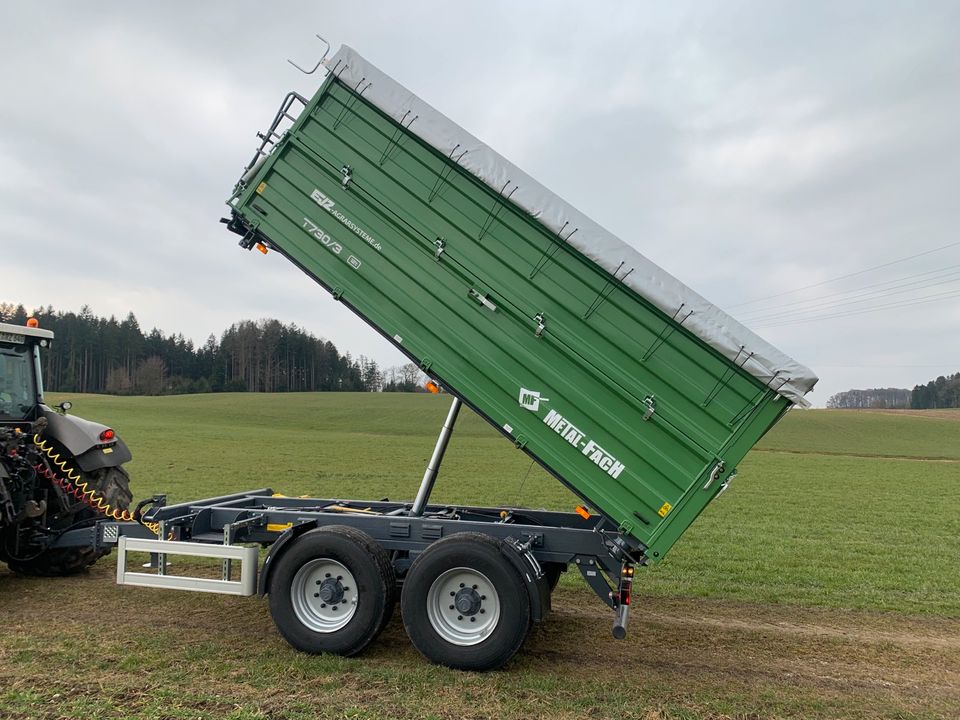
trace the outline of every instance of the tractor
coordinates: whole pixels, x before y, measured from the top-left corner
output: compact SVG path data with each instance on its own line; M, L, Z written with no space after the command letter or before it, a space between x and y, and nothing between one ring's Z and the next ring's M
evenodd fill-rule
M0 560L18 574L54 576L79 573L110 551L101 544L79 545L62 541L68 531L92 526L101 519L128 520L133 516L127 509L132 499L125 463L132 459L131 451L111 427L67 414L72 404L64 401L52 409L44 403L41 352L53 342L54 332L40 328L33 318L24 327L0 322Z

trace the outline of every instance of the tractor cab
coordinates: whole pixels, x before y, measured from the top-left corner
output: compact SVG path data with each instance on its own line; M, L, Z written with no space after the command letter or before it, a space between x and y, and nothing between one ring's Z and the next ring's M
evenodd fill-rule
M0 323L0 425L18 424L35 420L42 414L43 390L40 350L50 345L54 336L53 332L32 325L22 326Z

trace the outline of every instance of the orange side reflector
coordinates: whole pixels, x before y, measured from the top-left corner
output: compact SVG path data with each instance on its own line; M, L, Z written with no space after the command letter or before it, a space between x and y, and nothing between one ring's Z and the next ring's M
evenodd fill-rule
M32 328L38 328L39 324L38 320L32 317L27 319L26 326Z
M269 252L266 246L262 243L257 243L255 246L258 251L265 255Z
M429 392L435 394L439 393L439 387L436 383L432 381L428 381L424 386Z
M587 508L582 505L578 505L575 510L581 517L585 519L590 519L591 515Z

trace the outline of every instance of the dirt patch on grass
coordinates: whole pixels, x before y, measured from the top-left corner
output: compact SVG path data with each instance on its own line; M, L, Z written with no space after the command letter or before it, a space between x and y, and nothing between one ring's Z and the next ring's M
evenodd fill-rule
M397 613L379 641L360 659L305 656L290 649L274 632L265 601L117 587L108 562L86 576L59 580L15 578L0 571L0 601L7 621L0 648L0 717L202 717L265 718L351 717L436 718L528 718L629 717L652 718L957 718L960 710L960 620L709 600L635 596L628 641L617 642L610 635L612 616L585 588L560 585L549 621L535 627L522 651L504 671L480 675L454 672L428 665L410 646Z

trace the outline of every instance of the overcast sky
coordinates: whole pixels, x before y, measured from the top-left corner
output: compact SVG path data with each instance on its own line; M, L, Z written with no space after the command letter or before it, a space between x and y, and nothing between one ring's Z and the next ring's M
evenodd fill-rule
M960 367L960 3L729 3L496 3L186 2L140 3L4 2L0 27L0 300L122 316L133 310L144 327L181 332L199 342L239 319L273 317L300 325L350 351L389 365L404 361L401 355L280 256L243 252L219 222L229 192L287 90L312 95L321 78L299 74L285 58L312 65L322 49L313 32L346 43L643 253L821 375L814 404L848 387L911 386Z

